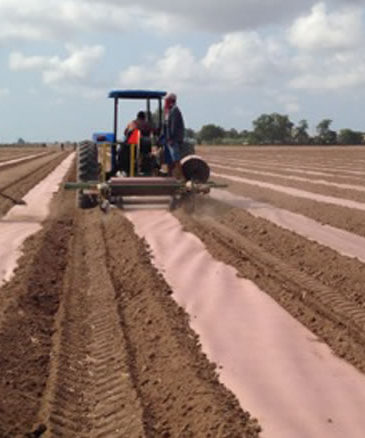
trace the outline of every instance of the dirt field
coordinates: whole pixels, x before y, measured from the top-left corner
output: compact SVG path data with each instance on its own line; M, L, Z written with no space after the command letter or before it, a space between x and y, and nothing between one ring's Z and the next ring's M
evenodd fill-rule
M357 260L342 256L328 248L312 242L265 220L256 218L241 209L224 207L219 203L208 202L202 205L197 217L182 217L183 223L200 237L215 256L233 266L243 275L258 284L293 315L329 344L340 357L344 357L364 372L365 368L365 265ZM227 150L223 149L211 151L203 149L202 154L210 162L213 173L236 175L255 181L277 184L279 178L250 174L253 167L267 171L267 162L272 172L280 174L280 185L296 187L309 192L349 199L356 195L365 203L365 148L333 149L302 148L298 151L284 148L266 148L262 151L256 149L243 152L233 148ZM215 180L229 184L229 191L293 212L302 214L319 222L361 235L365 235L365 211L294 197L287 194L249 184L233 182L229 179L213 177ZM281 169L293 166L300 170L324 171L337 174L337 178L331 178L334 184L352 183L354 176L364 176L356 182L364 191L346 190L344 194L320 184L316 185L317 190L313 192L309 175L309 181L292 183ZM248 160L242 165L248 170L240 172L224 171L213 165L227 160L233 159L235 168L241 165L238 160ZM355 175L347 172L360 172ZM322 174L321 179L328 181ZM294 170L290 175L297 174Z
M45 148L26 146L24 147L0 147L0 163L21 158L32 155L44 153L45 151L49 151L49 148Z
M158 268L156 259L146 241L138 236L129 216L116 209L105 215L98 210L81 211L75 208L75 193L60 190L52 201L51 213L42 230L27 240L14 277L0 289L0 437L249 437L268 436L315 436L308 433L293 435L283 429L296 421L281 407L281 393L271 394L278 402L270 408L284 433L268 434L271 424L248 400L222 384L206 344L193 330L191 324L199 310L179 305L167 273ZM277 304L312 332L316 342L328 345L332 352L361 373L365 373L365 266L360 238L365 236L365 148L202 148L199 152L211 165L212 179L229 184L228 188L199 201L194 216L178 210L173 218L202 242L211 257L235 269L238 277L250 280ZM20 198L52 171L69 153L55 152L0 168L0 191L9 197L0 198L0 211L2 216L13 206L10 198ZM292 231L288 224L290 213L303 216L326 232L330 243L324 244L311 237L312 229ZM185 271L189 261L179 257L175 263L186 275L186 283L194 285L194 274L203 283L205 271ZM353 246L342 253L340 240L334 238L338 230L355 234ZM272 380L275 365L268 360L256 365ZM319 384L314 377L306 381L307 389L298 388L298 404L306 390ZM345 436L341 425L321 437ZM241 203L229 202L226 192L243 197ZM360 437L359 429L346 428L347 436ZM223 314L215 323L217 333L227 317ZM346 413L346 398L351 405L351 394L345 394L341 407ZM338 420L328 415L324 422L331 427ZM364 386L359 388L359 400L365 401ZM75 173L72 167L66 178L74 181ZM270 219L275 212L284 225ZM241 333L232 333L239 343Z
M5 214L14 204L14 200L19 200L33 187L39 182L43 180L50 172L60 164L63 159L67 156L68 152L57 152L53 150L44 152L35 152L31 149L31 153L26 155L27 159L23 161L11 162L7 159L0 168L0 216ZM15 158L15 161L19 159L23 160L25 156ZM12 161L14 156L13 156L9 159ZM1 158L1 149L0 156Z
M61 192L53 202L52 216L46 223L43 231L28 240L15 277L1 289L0 302L0 393L0 437L35 436L46 428L46 436L80 437L101 436L161 436L168 437L219 436L223 437L256 436L260 427L240 407L234 396L218 382L214 367L201 352L196 335L189 329L187 316L171 298L171 290L151 264L144 243L135 236L131 225L119 212L106 217L98 211L78 211L75 207L74 193ZM75 180L73 171L68 179Z

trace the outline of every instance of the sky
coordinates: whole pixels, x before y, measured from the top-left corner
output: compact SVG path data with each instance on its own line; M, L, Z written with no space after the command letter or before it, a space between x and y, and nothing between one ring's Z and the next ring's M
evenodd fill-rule
M252 129L252 121L263 113L277 112L289 115L292 121L308 120L312 133L323 118L333 119L333 129L348 128L365 131L365 0L180 0L0 0L0 142L15 142L20 136L27 141L79 140L90 138L93 132L112 130L113 104L107 96L111 89L158 89L176 93L187 127L198 129L205 123L214 123L228 129ZM139 107L135 102L122 101L120 123L121 128L134 117Z

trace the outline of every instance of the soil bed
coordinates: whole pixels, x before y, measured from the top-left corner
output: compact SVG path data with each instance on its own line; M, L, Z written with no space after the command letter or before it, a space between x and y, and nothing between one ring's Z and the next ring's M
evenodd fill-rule
M10 168L0 169L0 216L4 215L14 204L14 200L19 200L34 186L41 181L61 163L69 153L67 151L62 153L52 153L38 158L34 158L28 161L15 164Z
M54 200L51 218L45 222L44 229L26 242L25 253L13 279L2 288L0 294L0 308L6 309L0 329L0 391L3 396L0 403L0 437L36 436L43 430L43 437L126 437L196 437L257 437L260 429L256 421L243 411L235 397L218 381L215 368L201 352L198 339L190 329L187 315L172 299L169 287L152 265L144 243L134 234L132 226L119 210L105 217L99 210L81 211L76 209L74 193L61 191Z
M195 216L188 216L179 212L177 214L187 230L197 235L205 244L207 248L215 258L235 267L242 276L253 281L314 333L329 345L338 356L345 358L365 373L365 310L363 292L363 282L365 278L364 265L358 261L341 256L329 249L313 243L293 233L283 230L267 221L255 218L241 210L228 207L221 203L209 200L200 202L200 207Z

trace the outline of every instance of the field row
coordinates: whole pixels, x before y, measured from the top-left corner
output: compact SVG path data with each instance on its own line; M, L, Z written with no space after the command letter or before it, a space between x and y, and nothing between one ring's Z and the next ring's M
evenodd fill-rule
M365 425L362 413L365 407L365 217L364 184L365 152L360 149L286 148L202 148L198 151L210 162L213 180L229 184L226 190L214 190L209 197L200 198L193 216L182 211L114 209L106 216L98 210L77 211L73 194L60 190L51 205L52 214L41 232L28 240L15 276L0 291L0 374L0 392L5 395L0 402L0 437L45 430L45 436L83 437L148 436L257 437L262 427L266 436L285 438L314 436L362 438ZM26 191L67 156L56 154L17 164L9 174L17 190ZM38 176L32 182L27 178L30 173ZM68 180L76 178L72 168Z

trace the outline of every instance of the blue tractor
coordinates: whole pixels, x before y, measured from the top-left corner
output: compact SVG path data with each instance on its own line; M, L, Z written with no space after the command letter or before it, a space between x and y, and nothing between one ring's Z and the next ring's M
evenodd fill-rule
M136 90L114 90L109 93L109 98L113 99L114 105L114 127L113 132L104 132L94 133L92 141L84 141L79 144L77 156L77 175L78 179L76 183L66 183L65 188L77 190L78 206L83 209L99 206L106 212L111 205L123 206L129 204L153 203L160 204L168 201L171 209L183 205L187 210L192 211L195 205L196 195L209 193L210 189L219 185L209 181L210 171L208 164L200 157L195 155L194 146L188 142L183 145L181 164L184 180L179 180L162 172L166 133L163 119L162 100L168 94L164 91ZM118 140L118 123L119 99L145 100L147 121L153 125L153 129L148 136L139 131L129 139ZM151 104L157 102L157 109L152 117Z

